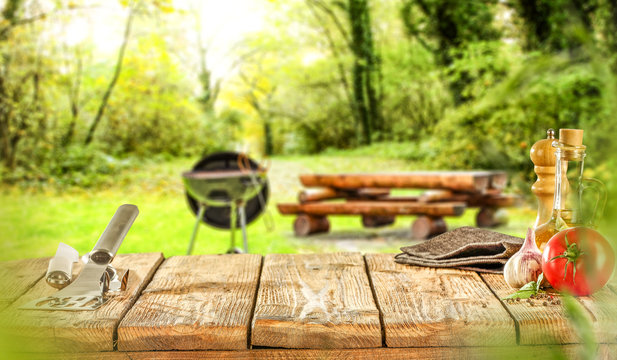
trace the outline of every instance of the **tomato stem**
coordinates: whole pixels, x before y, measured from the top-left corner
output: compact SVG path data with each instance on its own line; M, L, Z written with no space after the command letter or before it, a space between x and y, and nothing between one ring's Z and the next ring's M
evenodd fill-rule
M582 251L580 249L576 243L569 244L568 237L568 232L566 232L565 236L566 250L560 255L554 257L549 260L550 261L561 258L565 258L567 260L565 265L564 274L564 281L567 276L568 265L572 262L573 268L573 273L572 280L573 284L575 283L576 267L576 262L580 256L586 254Z

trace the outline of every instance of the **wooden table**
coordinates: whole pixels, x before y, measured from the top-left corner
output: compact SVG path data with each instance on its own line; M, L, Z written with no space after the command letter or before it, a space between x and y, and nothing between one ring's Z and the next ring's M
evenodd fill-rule
M98 310L77 312L18 310L19 304L56 292L43 279L48 259L32 259L0 264L0 327L3 337L28 359L245 359L362 359L370 356L382 359L469 358L551 358L558 350L575 357L581 351L588 351L560 305L543 305L542 300L507 303L499 299L511 292L501 275L480 274L469 271L416 267L393 263L393 254L366 254L353 253L273 255L262 256L253 254L181 256L164 259L161 253L119 255L114 261L115 267L131 269L127 292L115 295ZM590 321L599 345L591 344L591 351L599 351L599 358L616 358L617 347L617 286L609 285L593 296L575 299L583 317Z

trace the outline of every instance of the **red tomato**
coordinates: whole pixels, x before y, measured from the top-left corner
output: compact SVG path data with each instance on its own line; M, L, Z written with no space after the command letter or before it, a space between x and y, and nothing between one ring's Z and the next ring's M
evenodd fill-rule
M552 237L548 242L543 252L542 261L542 268L545 278L556 290L567 292L579 296L589 295L600 289L608 282L615 266L615 255L608 241L596 231L588 228L579 227L563 230Z

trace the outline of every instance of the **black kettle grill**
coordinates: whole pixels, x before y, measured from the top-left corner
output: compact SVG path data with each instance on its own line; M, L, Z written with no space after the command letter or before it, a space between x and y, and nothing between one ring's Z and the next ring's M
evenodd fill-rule
M186 197L190 208L196 217L196 221L188 248L187 255L192 253L200 222L219 229L231 229L229 253L242 253L235 245L235 231L239 226L242 230L244 252L248 252L246 226L254 221L266 210L266 206L269 195L269 187L265 169L243 153L229 152L217 152L209 155L197 162L191 171L185 172L182 175L186 190Z

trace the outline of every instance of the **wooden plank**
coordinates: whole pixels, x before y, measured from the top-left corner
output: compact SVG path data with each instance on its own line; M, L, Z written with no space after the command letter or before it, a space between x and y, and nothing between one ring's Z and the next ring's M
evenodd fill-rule
M582 345L572 345L558 346L524 346L502 347L453 347L385 348L363 349L333 349L329 350L315 349L263 349L232 351L167 351L145 352L109 352L70 354L19 354L14 357L24 360L93 360L97 359L106 360L182 360L205 359L227 359L302 360L322 360L326 359L349 360L379 359L396 360L413 360L436 359L446 360L455 359L470 359L487 360L491 359L510 360L530 359L549 360L560 358L581 358L581 354L585 351ZM594 359L613 359L617 346L602 344L596 347L596 353Z
M374 301L362 256L357 253L334 253L332 254L295 254L291 255L273 254L265 257L253 321L251 342L253 346L281 347L286 348L361 348L380 347L382 343L379 314Z
M524 345L553 344L578 343L580 340L571 326L562 306L555 304L543 305L544 300L530 300L531 302L524 300L517 302L509 303L504 303L504 305L515 320L518 326L519 338L519 344ZM515 291L505 281L502 275L496 274L481 274L481 276L494 293L501 299L511 294Z
M481 360L497 359L506 360L536 359L541 360L553 360L559 358L573 359L578 357L583 350L580 345L568 345L564 346L542 346L486 347L482 348L474 347L452 347L448 348L438 347L406 348L345 349L327 350L305 349L263 349L243 351L214 351L138 353L129 353L132 360L181 360L204 359L232 359L298 360L302 359L311 360L322 360L326 359L349 360L381 359L394 360L423 360L427 359L448 360L454 359ZM611 359L612 354L600 346L597 359Z
M606 287L588 297L579 297L578 300L593 316L594 322L594 331L596 336L596 340L601 343L617 343L617 295L608 288Z
M295 204L277 204L280 214L296 214L301 213L318 216L333 215L361 215L382 216L405 215L415 215L422 214L434 216L457 216L462 214L466 207L465 203L460 202L442 203L399 202L378 201L357 201L341 203L317 203Z
M71 352L110 351L114 349L114 333L120 320L132 305L163 259L163 255L159 253L117 255L112 264L118 269L130 269L127 290L116 294L109 294L108 302L95 311L60 311L26 310L17 309L20 305L32 300L52 295L58 290L47 285L45 279L41 279L36 285L0 314L0 327L11 340L31 352ZM76 274L82 266L77 263L74 269Z
M250 320L259 278L262 256L254 254L227 255L178 256L167 259L157 272L152 281L118 327L118 349L122 351L135 350L162 350L247 349Z
M429 172L426 171L422 172L380 173L332 174L306 174L300 175L300 180L303 185L309 187L330 187L340 189L375 188L413 188L436 189L445 189L462 191L483 192L488 188L491 176L490 172L478 171L455 171L447 172L437 171Z
M27 360L133 360L128 353L119 352L115 352L102 352L80 353L70 354L72 353L52 353L48 354L36 353L16 354L14 359ZM154 358L157 356L152 354L150 358Z
M5 308L22 295L44 276L47 270L49 258L38 258L34 259L18 260L0 263L0 290L0 310Z
M498 300L475 272L452 269L420 267L399 264L394 262L393 254L367 254L365 258L385 330L385 342L388 347L445 346L495 346L516 344L516 336L514 322Z

